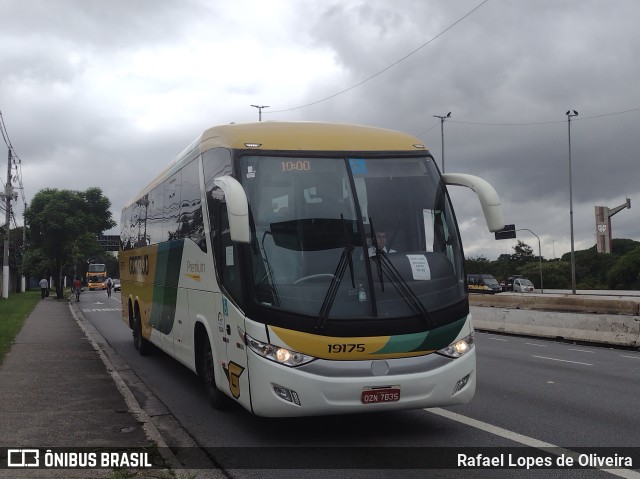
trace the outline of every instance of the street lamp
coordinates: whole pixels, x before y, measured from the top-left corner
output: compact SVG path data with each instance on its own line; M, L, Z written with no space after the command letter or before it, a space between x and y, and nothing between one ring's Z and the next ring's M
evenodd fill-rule
M570 225L571 247L571 254L570 252L571 264L572 291L575 296L576 292L575 260L574 249L574 236L573 215L572 192L572 177L571 144L571 118L579 115L576 110L568 110L566 114L568 122L568 147L569 157L568 155L569 163L569 183L570 205Z
M442 154L441 152L442 158L442 173L446 172L445 171L444 161L445 159L444 135L444 127L443 127L445 119L450 118L451 116L451 112L448 112L447 115L440 116L438 115L432 115L435 117L440 119L441 125L441 148Z
M259 121L261 121L261 119L262 109L267 108L270 106L262 105L250 105L253 107L257 108L259 112Z
M541 245L539 236L529 229L525 228L521 228L514 231L527 231L536 236L537 240L538 240L539 260L539 269L540 279L541 293L544 293L543 284L542 264Z

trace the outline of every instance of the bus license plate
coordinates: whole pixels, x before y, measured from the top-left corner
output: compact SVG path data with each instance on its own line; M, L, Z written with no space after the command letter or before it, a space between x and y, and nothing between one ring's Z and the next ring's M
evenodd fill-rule
M362 391L361 398L361 403L366 404L383 403L399 401L400 397L400 388L382 388L378 389L366 389Z

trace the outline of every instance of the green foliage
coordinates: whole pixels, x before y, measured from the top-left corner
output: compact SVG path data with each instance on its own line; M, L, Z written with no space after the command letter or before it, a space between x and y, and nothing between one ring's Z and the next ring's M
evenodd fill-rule
M640 242L627 239L613 239L612 244L613 253L608 255L597 253L595 246L585 250L575 251L576 285L578 289L640 289ZM542 265L529 246L520 241L514 248L515 253L511 255L501 255L498 260L490 261L483 257L465 259L465 268L467 273L486 273L491 274L500 281L517 274L524 276L531 280L537 288L540 288L540 272L542 268L543 285L545 289L571 289L571 266L570 253L563 255L561 259L549 261L543 259Z
M624 255L629 252L633 250L638 246L638 242L630 239L612 239L611 248L612 254L617 255Z
M24 253L23 240L23 227L22 226L10 230L9 239L9 265L12 270L17 270L22 274L21 267ZM3 226L0 230L0 255L4 255L5 228Z
M607 283L610 289L640 289L640 245L620 257L612 268L607 272Z
M522 241L518 240L517 244L513 247L514 253L511 258L513 262L514 261L518 264L524 264L530 261L535 259L532 248L528 245Z
M39 276L49 272L57 282L56 287L57 296L62 297L61 281L64 267L75 269L82 258L97 254L102 251L97 241L97 236L116 225L109 212L111 204L108 198L104 197L100 188L92 187L83 192L69 190L45 189L38 192L25 212L25 217L31 231L31 243L24 267L28 274Z
M471 258L467 258L465 265L467 274L475 274L488 273L491 269L491 262L487 259L481 256L482 257Z
M543 287L546 289L571 289L571 268L569 262L559 261L543 261L542 264ZM540 261L536 259L520 268L518 273L526 277L532 281L536 288L540 288Z

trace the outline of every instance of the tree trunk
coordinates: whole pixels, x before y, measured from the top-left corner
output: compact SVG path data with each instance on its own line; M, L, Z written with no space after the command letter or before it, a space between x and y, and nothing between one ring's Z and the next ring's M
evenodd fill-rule
M63 299L64 297L64 293L62 285L62 276L63 278L62 269L62 263L61 261L57 261L57 267L58 275L56 283L56 298L59 299Z

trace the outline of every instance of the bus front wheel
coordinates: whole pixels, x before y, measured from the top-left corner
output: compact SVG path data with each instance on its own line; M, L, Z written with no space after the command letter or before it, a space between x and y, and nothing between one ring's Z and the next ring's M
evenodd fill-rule
M200 357L200 371L204 387L209 401L212 407L217 410L224 410L228 405L228 399L223 392L219 390L216 384L215 379L214 362L213 355L208 338L206 338L201 356Z

